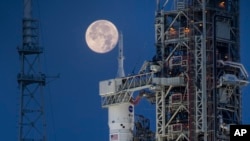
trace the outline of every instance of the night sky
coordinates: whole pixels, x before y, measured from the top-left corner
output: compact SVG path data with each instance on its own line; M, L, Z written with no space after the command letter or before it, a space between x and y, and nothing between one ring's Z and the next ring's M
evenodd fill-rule
M101 109L101 100L99 94L99 81L108 79L115 78L117 73L117 59L118 53L117 48L106 54L98 54L92 51L87 47L84 36L87 28L94 20L105 19L110 21L115 24L118 29L123 32L125 63L125 71L126 75L138 72L145 59L150 61L155 53L154 46L154 26L155 0L88 0L46 0L35 2L35 10L37 17L41 23L41 44L45 49L42 59L44 72L49 76L53 76L60 73L60 78L48 84L45 91L45 102L46 118L48 126L48 140L59 141L84 141L88 140L99 141L108 141L108 124L107 109ZM20 69L20 65L19 56L16 48L22 44L22 26L23 0L10 0L6 1L0 0L0 7L0 87L0 140L16 141L18 137L18 116L20 95L16 76ZM241 37L241 59L248 72L250 71L249 55L250 51L250 22L249 9L250 1L245 0L241 0L241 17L240 21L241 29L240 33ZM243 89L243 123L250 123L250 86ZM145 115L153 120L155 118L154 109L145 99L139 105L140 108L136 108L136 113ZM152 121L153 130L155 128L154 121Z

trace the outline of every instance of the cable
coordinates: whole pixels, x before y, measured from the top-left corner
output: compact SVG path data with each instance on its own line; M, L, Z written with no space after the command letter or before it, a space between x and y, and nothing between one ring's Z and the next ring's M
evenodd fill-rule
M131 72L132 75L136 74L135 71L136 67L137 67L140 60L141 60L143 52L142 54L141 52L137 58L137 60ZM145 42L142 50L144 50L145 47L146 49L146 42Z

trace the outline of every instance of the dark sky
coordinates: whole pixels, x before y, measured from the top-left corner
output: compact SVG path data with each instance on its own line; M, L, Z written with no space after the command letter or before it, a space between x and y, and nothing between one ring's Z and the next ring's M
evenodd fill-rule
M138 71L144 61L152 58L155 52L154 47L154 24L155 0L88 0L44 0L37 3L34 10L41 23L41 44L45 49L44 55L42 55L44 72L51 76L60 73L61 77L55 81L51 82L46 88L45 93L46 108L48 128L48 140L67 141L71 140L78 141L83 141L92 139L94 141L108 141L107 109L101 109L101 103L99 93L99 81L114 78L117 72L117 48L106 54L98 54L91 51L87 46L84 39L85 32L89 24L96 20L101 19L109 20L115 24L117 28L123 32L124 40L125 68L125 73L130 74ZM16 77L20 69L19 57L17 52L16 47L22 43L21 32L22 27L21 22L23 5L22 0L10 0L6 1L0 0L0 7L0 92L0 139L12 141L17 140L17 136L19 93ZM241 46L242 62L245 66L248 72L250 71L249 55L250 51L250 42L249 38L250 28L250 22L249 9L250 1L245 0L241 0L241 17L240 21L241 27ZM243 89L243 122L250 124L250 104L248 103L250 99L250 86ZM146 101L141 101L140 108L136 108L136 113L145 115L153 119L155 118L154 111L154 106L150 106ZM153 128L156 128L153 121Z

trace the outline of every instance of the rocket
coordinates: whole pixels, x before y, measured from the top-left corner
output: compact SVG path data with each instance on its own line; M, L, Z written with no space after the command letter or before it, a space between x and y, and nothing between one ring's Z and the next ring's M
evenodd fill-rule
M109 140L112 141L133 141L134 120L134 106L132 103L128 102L126 103L119 103L108 107L108 122L110 135L109 136ZM124 69L123 64L124 59L123 52L123 36L121 32L120 33L119 39L118 62L118 68L117 77L125 77Z

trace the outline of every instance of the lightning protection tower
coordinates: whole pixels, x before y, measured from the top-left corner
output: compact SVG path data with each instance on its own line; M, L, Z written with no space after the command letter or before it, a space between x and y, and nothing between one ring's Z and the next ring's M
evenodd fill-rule
M45 129L46 125L45 120L45 116L43 100L43 89L45 85L45 81L46 77L44 73L42 73L40 60L40 56L43 52L43 48L39 45L39 30L38 25L39 25L37 20L33 18L32 13L32 0L24 0L24 6L22 36L22 46L17 48L19 53L20 61L20 72L18 73L17 80L19 85L20 91L20 101L19 122L19 126L18 130L19 134L18 139L20 141L46 141L46 134Z

